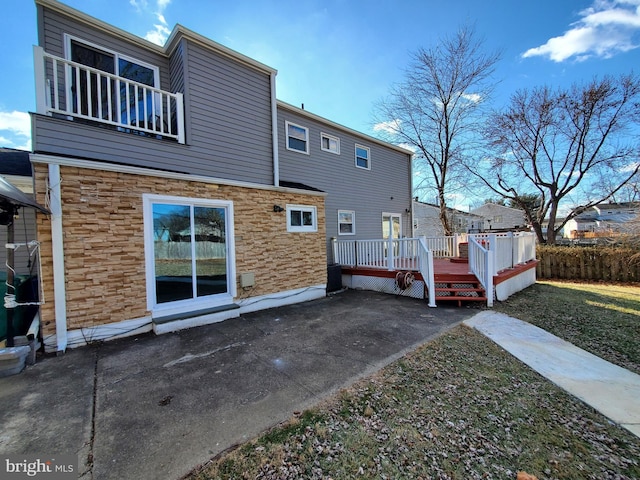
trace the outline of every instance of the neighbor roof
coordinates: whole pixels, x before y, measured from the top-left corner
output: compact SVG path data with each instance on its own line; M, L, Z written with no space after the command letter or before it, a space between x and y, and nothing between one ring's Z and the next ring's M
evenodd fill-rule
M29 152L25 151L6 148L0 148L0 175L10 175L30 177L32 176L32 170L29 156Z

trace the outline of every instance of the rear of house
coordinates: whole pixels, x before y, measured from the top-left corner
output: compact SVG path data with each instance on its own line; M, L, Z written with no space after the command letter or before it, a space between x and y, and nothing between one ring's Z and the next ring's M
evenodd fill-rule
M40 308L46 350L57 351L92 341L153 330L158 333L235 317L243 312L325 296L326 268L324 192L279 186L276 164L276 111L274 70L178 26L165 47L159 47L52 0L37 0L39 47L35 49L38 109L32 116L36 199L51 207L52 216L38 216L37 225L41 249L45 305Z
M89 342L150 331L161 333L236 317L245 312L318 298L326 294L329 238L340 235L380 237L385 228L397 237L410 234L410 153L276 100L275 70L178 25L162 48L53 0L37 0L39 43L34 49L37 111L32 114L35 199L51 209L51 216L39 215L36 222L41 248L43 299L41 318L45 349L57 352Z

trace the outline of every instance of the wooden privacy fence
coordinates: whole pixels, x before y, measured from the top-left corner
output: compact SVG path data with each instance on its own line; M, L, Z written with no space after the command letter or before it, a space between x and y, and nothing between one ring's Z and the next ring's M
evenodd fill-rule
M538 264L536 273L538 279L548 278L572 280L585 280L623 282L640 282L640 251L635 249L620 247L576 247L538 246L537 253Z

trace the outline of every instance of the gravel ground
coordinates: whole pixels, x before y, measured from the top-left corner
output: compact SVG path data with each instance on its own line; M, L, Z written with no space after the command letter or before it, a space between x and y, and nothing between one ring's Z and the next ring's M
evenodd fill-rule
M540 479L640 479L640 440L537 374L477 332L460 326L385 368L375 375L344 390L312 410L297 413L285 424L211 462L187 478L196 479L230 478L247 479L334 479L359 478L394 479L515 479L519 473L527 472Z

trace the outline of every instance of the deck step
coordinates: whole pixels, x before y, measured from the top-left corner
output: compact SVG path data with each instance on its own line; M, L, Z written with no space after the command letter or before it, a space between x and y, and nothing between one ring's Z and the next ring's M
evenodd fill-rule
M480 293L484 294L485 290L481 287L475 288L469 288L447 287L442 287L440 288L435 288L436 296L440 293L444 292L457 293L461 292L464 293Z
M475 276L463 275L452 275L445 278L435 279L435 299L436 303L444 301L456 301L458 306L462 306L462 302L487 302L486 291L480 284Z
M463 302L487 302L487 296L472 296L474 297L469 296L436 296L436 302L447 301L457 301L460 308Z

